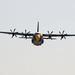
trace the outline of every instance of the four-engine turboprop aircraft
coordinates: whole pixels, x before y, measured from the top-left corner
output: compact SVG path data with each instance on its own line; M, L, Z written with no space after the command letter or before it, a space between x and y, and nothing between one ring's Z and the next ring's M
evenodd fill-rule
M59 34L53 34L53 30L50 34L48 30L48 34L41 34L39 31L39 21L37 24L37 32L35 33L30 33L30 30L28 33L26 29L25 28L25 33L22 32L22 33L14 31L17 29L14 29L13 31L10 29L11 32L8 32L0 31L0 33L8 34L12 35L12 39L15 35L16 38L18 34L19 35L22 36L19 38L32 39L32 43L37 46L39 46L43 44L44 43L44 39L52 39L50 40L57 39L52 37L61 37L61 41L64 37L65 40L67 36L75 36L75 34L64 34L64 30L62 33L59 31Z

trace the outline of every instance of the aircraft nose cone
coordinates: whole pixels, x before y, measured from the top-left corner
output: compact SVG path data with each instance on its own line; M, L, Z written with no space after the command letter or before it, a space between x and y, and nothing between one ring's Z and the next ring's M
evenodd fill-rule
M40 34L37 34L35 38L37 42L38 41L40 40Z

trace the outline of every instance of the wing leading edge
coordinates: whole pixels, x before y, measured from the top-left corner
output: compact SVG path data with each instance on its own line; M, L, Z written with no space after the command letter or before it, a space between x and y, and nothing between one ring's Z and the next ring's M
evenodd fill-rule
M73 36L75 36L75 34L42 34L44 40L45 39L54 39L54 37L61 37L61 39L65 38L66 40L66 37ZM17 38L17 35L23 36L19 38L29 38L33 37L34 34L30 33L25 33L21 32L23 33L15 32L6 32L0 31L0 33L12 35L12 37L16 36Z
M61 37L61 39L65 38L66 40L66 37L73 36L75 36L75 34L43 34L43 37L47 37L43 39L52 39L54 37Z
M21 32L23 33L15 32L6 32L0 31L0 33L12 35L12 37L16 36L16 38L18 34L19 35L25 38L27 38L28 35L29 37L34 35L30 33L25 33Z

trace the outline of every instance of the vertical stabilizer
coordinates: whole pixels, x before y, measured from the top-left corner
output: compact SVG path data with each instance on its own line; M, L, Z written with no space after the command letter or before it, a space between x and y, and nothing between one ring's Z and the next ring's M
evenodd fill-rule
M37 32L39 32L39 20L37 23Z

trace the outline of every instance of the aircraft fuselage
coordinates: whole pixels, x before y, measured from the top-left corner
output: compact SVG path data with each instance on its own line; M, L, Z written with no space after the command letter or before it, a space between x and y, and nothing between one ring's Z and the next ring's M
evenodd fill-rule
M40 33L36 33L33 35L32 42L33 44L37 46L42 45L44 42L43 37Z

